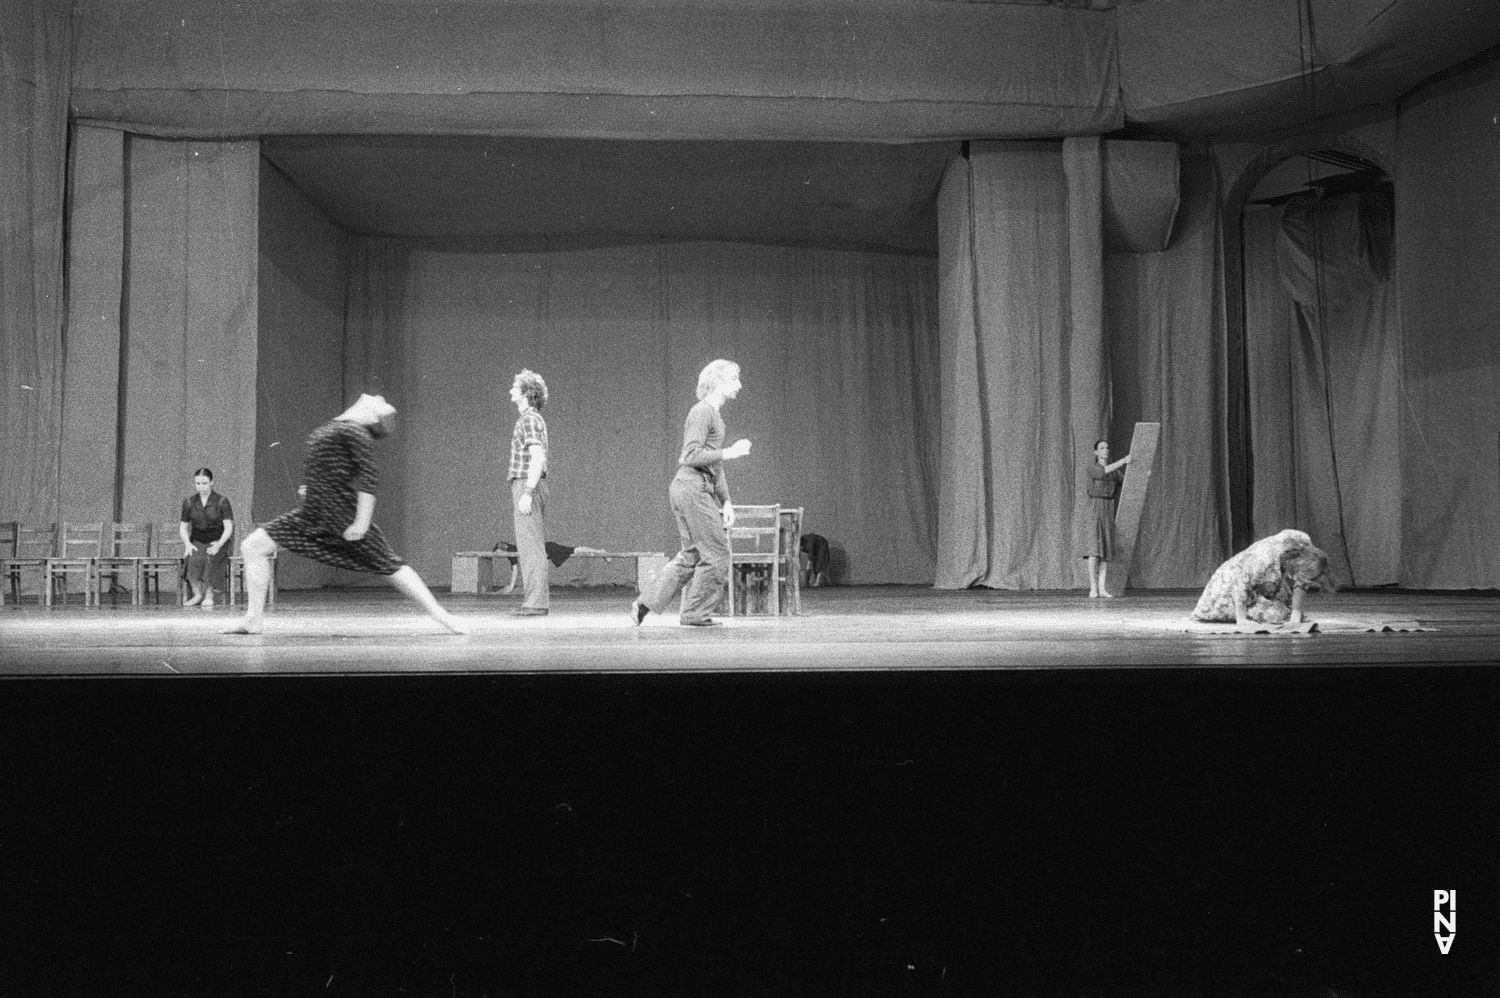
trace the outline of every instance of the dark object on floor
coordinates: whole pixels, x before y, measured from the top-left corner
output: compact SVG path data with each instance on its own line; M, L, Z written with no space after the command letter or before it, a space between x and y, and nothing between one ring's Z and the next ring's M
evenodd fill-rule
M801 538L800 551L808 557L808 576L807 585L811 588L827 584L827 574L830 562L830 548L827 539L821 535L813 533L804 533Z

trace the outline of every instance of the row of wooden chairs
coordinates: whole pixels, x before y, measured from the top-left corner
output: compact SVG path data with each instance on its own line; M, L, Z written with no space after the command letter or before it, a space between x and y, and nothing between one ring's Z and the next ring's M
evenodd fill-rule
M59 599L66 604L73 580L80 581L85 606L101 605L106 579L113 599L122 587L129 590L132 605L141 605L150 594L160 603L162 578L172 579L179 603L187 597L180 580L183 551L177 522L150 524L119 523L77 523L33 524L0 521L0 604L7 594L19 605L28 574L36 574L40 603L50 607ZM229 602L233 604L242 585L243 565L241 557L232 556L229 567ZM270 598L274 603L275 592L274 558Z

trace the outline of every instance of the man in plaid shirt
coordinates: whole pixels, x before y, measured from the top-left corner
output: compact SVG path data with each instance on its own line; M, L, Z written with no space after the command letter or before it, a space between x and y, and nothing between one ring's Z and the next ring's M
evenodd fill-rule
M520 412L512 433L508 473L513 503L514 530L524 593L523 604L512 613L519 616L546 616L549 611L550 594L545 541L547 430L540 411L549 396L543 377L528 369L524 369L515 377L509 396Z

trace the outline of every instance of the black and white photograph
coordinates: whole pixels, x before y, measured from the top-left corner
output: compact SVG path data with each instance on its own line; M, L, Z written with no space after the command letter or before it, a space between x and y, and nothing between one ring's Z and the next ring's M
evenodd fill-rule
M1500 92L1500 4L1454 0L0 0L0 925L0 996L588 998L1487 998L1500 992Z

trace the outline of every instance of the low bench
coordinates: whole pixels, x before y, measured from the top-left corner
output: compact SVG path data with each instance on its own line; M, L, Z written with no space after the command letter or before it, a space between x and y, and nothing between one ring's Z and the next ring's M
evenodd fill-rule
M503 590L496 587L496 561L514 561L518 557L514 551L463 551L455 553L452 559L451 593L489 594L513 592L517 581L517 566L512 564L509 583ZM638 591L642 591L669 560L664 553L637 551L613 552L587 548L576 548L569 558L598 558L607 561L614 559L634 559L636 566L636 584Z

